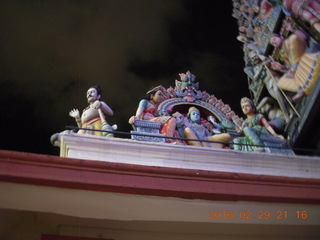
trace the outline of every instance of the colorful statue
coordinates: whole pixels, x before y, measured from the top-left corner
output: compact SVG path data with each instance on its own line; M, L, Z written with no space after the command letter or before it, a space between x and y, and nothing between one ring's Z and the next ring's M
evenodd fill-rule
M198 100L202 98L202 92L198 90L199 86L199 84L196 80L196 76L189 71L187 71L186 74L182 73L179 74L180 78L181 81L177 80L175 82L176 87L175 88L175 92L177 96L184 99L189 102L194 102L192 101Z
M292 14L296 17L299 17L304 21L308 23L312 26L320 33L320 2L317 0L283 0L283 5L286 12L286 14L288 10L290 12L287 14Z
M274 142L282 142L285 140L283 136L277 134L274 130L268 123L265 117L261 114L256 112L256 108L253 102L249 99L245 97L241 99L241 107L243 112L247 117L244 121L241 128L244 137L241 137L233 139L234 145L234 150L249 151L265 151L264 147L265 141Z
M158 105L163 101L163 97L164 97L162 90L161 92L162 86L158 86L154 88L147 92L146 97L142 100L140 102L135 115L130 118L129 121L130 124L134 124L137 120L147 120L156 122L160 122L162 125L160 132L162 134L166 136L173 137L176 127L176 120L174 117L168 116L158 116L157 109L158 109ZM172 140L168 139L167 142L172 142Z
M273 98L269 97L264 97L260 102L258 106L257 105L257 110L266 116L268 120L269 125L271 125L273 129L277 131L278 133L283 131L284 130L285 122L286 122L285 115L279 106L277 102Z
M80 119L80 114L78 109L74 109L70 111L69 115L75 119L79 128L87 128L85 129L81 129L77 132L81 134L86 134L102 136L113 137L112 133L97 131L92 130L111 130L109 131L115 130L106 122L104 114L111 116L114 114L112 110L104 101L100 101L101 95L101 88L98 86L94 86L89 88L87 92L87 98L89 105L88 107L84 109Z
M217 99L214 95L210 95L205 91L198 90L199 84L196 80L196 76L189 71L185 73L179 73L180 79L175 81L175 88L170 87L167 89L161 86L156 87L147 92L145 99L141 100L135 115L129 119L129 123L133 125L134 131L131 131L131 138L136 140L158 142L163 142L163 135L168 137L166 142L182 145L188 144L213 147L212 146L220 147L224 146L232 139L228 133L221 133L219 129L224 131L235 132L239 120L242 124L243 120L238 117L231 109L229 105L223 103L221 99ZM190 112L187 116L187 111L192 106L197 106L207 116L212 116L208 120L204 120L199 123L191 117ZM199 139L220 142L216 144L202 144L198 142ZM188 138L198 140L196 141L187 141L179 138ZM214 115L219 121L219 123L215 122Z
M224 145L221 142L225 143L229 142L231 138L229 134L227 133L220 133L220 129L222 128L219 124L215 122L213 117L209 118L209 120L214 122L217 129L218 130L216 135L214 131L211 131L201 123L200 111L195 107L190 107L187 116L189 120L189 126L187 126L184 130L184 137L188 138L189 139L193 139L200 140L200 141L193 141L191 140L186 142L190 145L209 147L220 147L220 148ZM215 141L221 143L200 142L202 141L201 140Z
M272 69L285 73L280 79L277 84L279 88L289 91L298 93L293 97L294 101L298 100L305 95L308 95L311 91L318 78L320 70L320 51L312 53L305 53L307 46L307 37L302 31L296 30L295 33L290 35L286 40L281 37L276 35L271 36L270 42L273 46L281 48L280 55L284 61L285 65L283 65L278 62L273 62L271 65Z

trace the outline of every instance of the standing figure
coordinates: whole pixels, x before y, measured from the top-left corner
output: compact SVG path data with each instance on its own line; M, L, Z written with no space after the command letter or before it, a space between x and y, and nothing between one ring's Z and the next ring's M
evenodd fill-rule
M249 151L259 151L264 152L264 141L277 142L281 142L285 140L283 136L277 134L274 130L268 123L265 117L261 114L256 112L256 108L253 102L249 99L245 97L241 99L241 107L244 114L247 118L244 121L241 127L241 130L245 137L241 137L233 139L234 145L234 150Z
M150 121L159 122L162 124L160 132L162 134L169 137L173 137L176 127L176 120L174 117L168 116L158 116L157 110L159 105L163 100L163 94L161 90L162 86L158 86L148 91L145 98L141 100L137 109L135 116L132 116L129 120L129 124L133 124L138 120L146 120ZM172 142L169 138L166 142Z
M271 37L270 42L274 47L280 47L280 54L284 61L285 65L283 65L278 62L274 62L270 65L273 69L285 73L280 79L277 84L279 88L289 91L298 93L293 97L294 101L298 100L305 95L308 95L311 91L318 78L320 70L320 52L309 53L305 53L307 46L307 37L301 30L296 30L294 34L291 34L288 38L284 39L280 36L274 35Z
M75 119L79 128L87 128L85 129L80 129L77 133L84 134L88 134L93 135L113 137L112 133L97 131L92 130L108 130L113 131L112 127L106 122L104 114L111 116L114 114L112 110L104 101L100 101L101 95L101 88L98 86L94 86L89 88L87 92L87 98L89 105L88 107L84 109L80 119L80 114L78 109L74 109L70 111L69 115Z
M201 123L200 111L195 107L190 107L187 116L190 122L190 126L186 127L184 130L184 136L189 139L193 139L197 140L201 140L200 141L195 141L191 140L186 142L190 145L208 147L215 147L222 148L223 144L219 143L201 142L202 139L203 140L205 140L228 143L229 142L231 138L229 134L227 133L221 133L215 134L203 125Z

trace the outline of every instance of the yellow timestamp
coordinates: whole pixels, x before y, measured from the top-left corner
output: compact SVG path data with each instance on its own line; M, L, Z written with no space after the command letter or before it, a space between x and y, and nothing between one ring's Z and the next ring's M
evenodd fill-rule
M208 218L213 220L216 219L242 219L246 220L253 219L259 219L263 220L270 219L278 219L278 220L291 218L290 219L296 218L294 219L300 219L304 220L308 218L308 212L304 210L302 211L296 211L290 212L281 210L275 211L261 210L257 211L245 210L237 211L237 212L229 210L230 211L211 210L213 211L209 211L209 215Z

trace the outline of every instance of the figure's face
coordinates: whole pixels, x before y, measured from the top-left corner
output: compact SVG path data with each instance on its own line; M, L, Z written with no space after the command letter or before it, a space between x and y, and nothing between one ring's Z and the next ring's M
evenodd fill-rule
M174 116L176 118L176 122L178 123L182 123L183 121L183 117L184 119L183 115L178 112L177 112L171 116Z
M251 113L253 113L253 108L249 102L245 102L241 104L241 107L244 114L247 115Z
M252 62L256 64L259 63L259 59L258 55L256 51L250 51L249 53L249 57Z
M159 103L163 101L163 95L161 91L159 90L154 94L152 95L151 100L155 103Z
M246 33L247 29L246 27L242 26L240 26L239 29L240 32Z
M260 9L258 5L252 5L252 8L255 13L257 13L261 10Z
M100 96L95 88L92 88L88 89L87 93L87 97L88 103L92 103L101 98L100 97Z
M282 41L282 39L280 37L276 36L272 36L270 40L271 45L273 45L275 47L279 47L281 45Z
M190 117L191 121L196 123L200 123L200 113L197 111L192 111L190 115Z

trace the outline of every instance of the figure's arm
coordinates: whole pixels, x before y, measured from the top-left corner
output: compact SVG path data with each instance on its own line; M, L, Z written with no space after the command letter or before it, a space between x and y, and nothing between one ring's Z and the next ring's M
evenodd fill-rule
M141 119L144 112L147 106L148 102L146 99L142 99L144 100L141 100L137 109L135 116L133 116L129 119L129 123L132 124L137 120Z
M261 120L262 125L265 127L272 136L279 138L283 140L285 140L283 136L282 135L278 135L274 130L268 123L265 117L262 117Z
M175 112L177 113L172 114L172 118L173 116L176 120L176 127L179 134L181 138L184 138L184 130L185 124L184 126L185 118L182 114L179 113L179 112Z
M206 119L210 122L211 122L214 127L214 128L211 129L210 134L214 134L221 133L221 131L223 128L220 124L216 122L214 117L212 116L210 116Z
M180 124L178 125L177 123L177 129L181 138L185 138L184 132L184 128L182 124Z
M290 66L283 65L280 63L276 61L273 61L271 64L271 68L274 70L276 70L283 73L287 72L290 68Z
M238 127L239 128L235 131L241 134L243 134L243 130L245 126L245 121L243 121L240 127L239 125Z
M113 110L104 102L100 101L100 107L102 111L103 112L108 115L111 116L113 116Z
M113 111L106 103L102 101L97 100L93 103L93 107L96 109L101 109L101 111L105 114L112 116L113 115Z
M138 119L142 119L142 116L144 112L147 107L148 101L144 99L142 100L141 100L138 107L135 115Z
M222 130L223 128L220 124L216 122L214 117L213 116L209 116L208 119L208 121L212 123L214 127L218 129L218 130Z

